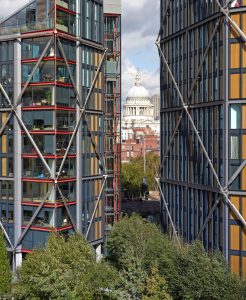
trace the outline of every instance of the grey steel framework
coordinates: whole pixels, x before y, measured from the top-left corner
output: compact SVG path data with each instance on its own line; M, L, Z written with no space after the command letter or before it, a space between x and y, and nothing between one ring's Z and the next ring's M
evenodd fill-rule
M107 243L107 237L110 233L114 224L120 220L120 205L121 201L120 197L121 191L120 179L121 159L121 76L121 1L117 0L106 0L104 3L104 38L105 46L108 50L105 63L105 81L104 85L105 97L104 108L105 118L105 123L104 132L105 130L104 147L106 164L106 168L108 179L105 188L104 202L105 218L105 240ZM106 246L104 250L108 250Z
M95 135L95 129L91 129L88 121L88 117L93 111L89 106L92 94L100 77L102 83L102 69L106 55L107 49L103 48L102 44L87 40L79 36L71 35L53 28L49 28L42 32L36 31L11 34L0 37L0 42L15 41L14 45L16 54L16 59L21 58L21 50L18 45L28 38L49 37L48 41L45 46L39 58L35 61L31 72L28 76L26 81L21 88L21 74L20 70L16 69L14 74L16 87L14 91L13 99L12 100L3 85L3 81L0 82L0 89L4 98L7 102L7 108L1 108L0 111L9 113L0 130L1 138L10 122L14 122L14 126L16 133L14 136L15 150L14 174L15 178L14 205L14 238L10 237L3 222L4 217L2 208L1 213L0 227L3 231L9 246L8 250L13 254L13 268L20 263L21 258L16 257L23 252L22 244L23 240L32 227L33 223L45 205L51 194L55 191L66 211L66 213L73 230L84 233L89 242L96 245L100 245L103 241L103 231L100 238L95 238L94 234L90 236L92 225L95 225L95 218L100 219L99 205L103 200L103 193L107 178L102 146L100 150ZM70 81L75 94L77 118L70 138L60 164L56 173L52 170L48 162L34 138L22 116L21 112L21 108L23 96L33 79L40 65L48 55L48 51L53 51L54 45L61 54L60 60L64 61L67 69L69 81ZM50 186L47 192L36 207L34 212L27 223L22 228L22 207L21 203L22 193L21 181L22 177L21 134L22 131L26 135L48 174ZM77 49L84 47L92 48L101 53L101 57L85 97L81 92L80 71L80 52L77 52L78 75L76 80L71 69L71 63L68 58L61 42L63 38L77 42ZM69 208L70 204L59 183L71 149L77 139L77 181L76 214L73 216ZM81 156L83 153L81 149L81 133L83 129L82 124L86 124L86 134L89 138L93 150L99 163L98 164L102 174L91 174L84 177L81 173ZM90 180L96 179L102 181L98 192L97 199L91 203L88 218L84 221L82 219L83 209L82 205L83 201L88 201L82 197L83 188L82 183L89 177ZM67 10L68 4L64 1L65 8L57 5L55 0L53 8L56 14L60 11ZM86 227L82 226L83 221L86 222ZM100 29L103 33L103 22ZM98 5L102 3L98 0ZM40 227L40 231L45 230Z
M237 224L242 228L246 229L245 212L231 201L231 195L245 195L244 191L233 191L232 185L245 168L246 160L242 160L239 166L229 173L228 158L229 147L228 142L229 105L228 88L228 45L229 33L236 32L240 43L246 42L246 37L238 22L234 21L231 13L245 12L245 8L237 8L231 7L231 0L223 4L217 0L215 1L174 1L161 1L161 26L156 43L161 58L161 88L162 92L161 107L161 118L162 134L161 149L162 163L156 179L159 186L162 198L161 211L163 219L163 227L167 230L171 229L173 235L182 237L186 240L202 239L207 250L218 248L222 250L230 263L232 270L241 275L245 275L244 262L245 253L239 249L231 248L233 236L228 237L231 224ZM220 119L224 117L224 121L218 120L220 128L215 126L213 115L208 116L214 108L221 110ZM204 102L204 92L211 82L213 86L212 98ZM214 151L213 134L221 143L221 149L217 150L221 158L215 156ZM240 266L234 266L236 255L241 256ZM194 65L192 59L198 57L197 70L192 69ZM230 211L236 221L228 221ZM216 69L219 59L224 68ZM216 76L221 77L221 81L215 85ZM198 33L195 40L192 35L196 29ZM202 180L204 173L208 173L207 180ZM212 78L208 78L209 69L211 70ZM185 69L185 63L191 68ZM193 100L198 93L197 101ZM210 58L214 59L214 66ZM207 110L202 116L201 112ZM203 83L207 80L207 86ZM183 152L187 155L182 157ZM243 99L240 103L244 103Z

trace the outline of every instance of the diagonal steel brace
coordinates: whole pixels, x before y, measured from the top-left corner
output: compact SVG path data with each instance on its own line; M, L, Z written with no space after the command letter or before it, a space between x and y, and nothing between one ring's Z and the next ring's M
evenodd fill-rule
M63 203L65 207L71 222L74 229L76 232L76 226L70 211L67 205L66 200L66 199L63 194L61 190L57 184L57 189L62 199Z
M8 234L7 233L1 221L0 222L0 227L3 232L4 235L10 246L12 251L14 251L14 247L13 244L12 244Z
M188 102L196 86L204 63L212 44L212 42L217 31L220 23L220 18L216 23L213 31L205 51L203 55L199 66L197 70L196 75L191 85L187 99ZM173 134L170 140L169 144L165 153L163 159L161 163L160 168L156 177L159 177L161 173L163 167L165 163L168 156L169 151L170 151L176 135L179 127L181 123L183 116L184 108L183 108L176 126L174 130ZM158 42L156 42L156 44L161 55L162 51Z
M157 41L158 41L160 37L163 32L163 29L162 29L165 23L169 8L172 0L168 0L168 2L166 8L164 12L163 18L160 29L158 34Z
M160 47L159 43L157 43L162 59L166 67L173 82L175 88L178 94L185 112L186 112L188 118L197 138L201 148L213 173L215 179L217 183L221 193L222 193L228 203L235 214L239 219L245 228L246 228L246 223L244 219L240 213L236 208L231 202L227 194L224 190L221 184L217 174L215 170L211 160L202 141L198 131L190 114L188 110L188 106L185 103L182 95L176 82L171 70L163 53Z
M104 175L104 180L99 194L98 197L97 201L95 205L94 210L92 214L91 219L89 222L89 226L88 228L85 236L87 240L92 224L94 220L95 216L99 203L100 202L103 191L108 175Z
M54 189L54 185L52 185L49 190L44 197L42 201L39 205L35 211L35 212L29 222L24 230L21 234L16 244L15 245L14 249L16 249L22 241L28 231L32 225L35 219L38 215L43 207L45 202L48 198Z
M12 104L10 100L8 95L4 89L1 83L0 84L0 88L2 91L6 99L9 103L15 115L18 122L25 132L29 139L31 143L37 152L45 167L49 173L52 178L52 172L42 154L32 137L29 132L24 123L17 113L16 110L16 109Z
M219 204L221 197L218 197L215 202L204 222L204 223L201 228L196 238L197 239L199 239L203 231L206 227L207 224L211 218L213 214L213 213ZM228 188L233 182L240 173L242 170L246 165L246 159L245 159L232 176L225 187L224 186L224 190L225 192ZM229 204L227 201L226 204L228 204L229 206L233 205L230 200Z
M47 51L50 46L53 39L53 36L48 42L37 62L34 67L29 77L20 93L18 97L17 96L17 101L14 107L16 108L21 102L22 97L25 91L32 79L35 73L44 57Z
M31 142L33 146L37 152L43 163L46 168L51 176L52 178L52 173L46 161L43 156L38 147L31 136L24 123L21 118L20 118L16 112L16 110L18 106L21 102L22 97L26 89L33 77L38 67L45 55L52 41L53 37L52 37L47 44L40 57L34 67L28 79L20 93L17 99L17 101L15 105L13 105L9 98L9 97L2 85L0 83L0 88L2 91L12 110L7 119L3 125L0 131L0 136L1 136L11 118L12 118L13 113L14 113L20 125L24 130Z
M240 28L231 18L228 12L228 10L221 6L221 5L218 0L215 0L221 11L225 16L227 20L232 26L239 34L244 42L246 42L246 36L242 30Z
M80 108L81 109L82 109L81 100L81 98L77 89L75 81L72 74L71 69L68 62L65 52L59 38L57 38L58 42L58 45L61 51L63 58L64 58L67 69L68 70L71 81L76 94L76 100L77 104Z
M224 8L221 5L218 0L216 0L216 2L224 15L226 16L227 21L229 21L234 29L237 31L243 40L244 41L246 41L246 37L244 33L235 22L231 19L229 15L228 10L224 9L230 4L231 1L228 1L228 2ZM220 201L221 197L217 198L211 210L205 220L196 238L196 239L200 238L201 235L207 224L211 218ZM229 186L236 178L240 173L242 170L246 165L246 160L243 161L243 162L236 171L228 182L226 186L225 185L224 190L227 190ZM227 201L226 203L230 206L233 211L236 209L238 211L231 201Z
M105 174L105 168L106 170L105 163L104 159L100 153L98 146L97 144L96 146L95 137L94 133L91 130L89 126L89 122L88 121L87 116L85 113L85 118L87 125L87 129L90 136L90 139L93 146L95 152L98 157L98 159L102 162L102 166Z
M173 232L178 242L179 246L181 246L180 241L178 237L178 235L174 224L169 210L168 205L164 196L164 194L161 187L160 182L160 178L155 178L156 181L162 197L160 198L162 199L169 219L173 230Z
M61 43L60 39L58 37L58 44L60 49L62 53L62 55L65 61L72 83L74 89L77 97L76 99L77 101L77 105L82 109L81 103L81 99L78 91L72 74L71 69L68 62L65 52ZM87 124L87 128L89 132L91 141L95 150L95 151L100 159L102 160L97 147L93 138L93 135L88 125L88 121ZM85 115L86 117L86 114Z
M33 77L37 69L45 55L51 43L53 38L51 38L47 44L40 57L34 67L29 77L19 95L17 98L16 104L13 106L11 111L7 119L0 130L0 137L3 133L3 132L5 129L13 114L13 111L16 110L16 109L21 102L22 98L23 95L25 91Z
M59 177L69 152L72 145L74 139L77 134L82 118L85 112L85 109L90 98L91 94L93 90L97 80L104 61L106 55L107 49L105 50L98 68L94 78L88 94L85 101L83 108L82 108L79 116L78 121L76 125L69 143L65 153L61 164L58 172L56 180Z

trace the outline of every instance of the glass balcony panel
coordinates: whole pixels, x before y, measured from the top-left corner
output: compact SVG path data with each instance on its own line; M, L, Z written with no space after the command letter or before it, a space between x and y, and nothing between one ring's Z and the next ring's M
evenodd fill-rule
M68 9L72 11L76 11L76 1L74 0L57 0L56 3L58 5L65 8L66 9Z
M23 197L22 201L25 202L40 202L43 200L50 189L52 185L51 183L37 182L25 182L27 181L23 182ZM54 202L55 197L55 193L53 191L45 202Z
M23 114L23 120L28 130L50 130L54 129L54 112L52 111L24 111Z
M23 106L47 106L54 105L54 86L49 86L37 87L33 86L35 87L28 87L25 92L22 99Z
M76 120L76 116L75 112L65 111L57 111L56 116L56 118L57 130L61 130L72 131L74 130Z
M6 86L8 86L13 85L14 77L14 73L13 64L1 64L0 83L5 87Z
M73 82L71 81L69 73L67 68L65 64L66 63L58 62L57 63L57 81L65 83L69 83ZM76 78L75 65L70 65L70 69L75 82L76 82Z
M76 175L76 166L75 168L76 163L76 159L74 158L67 158L60 174L60 177L63 178L74 178ZM57 161L56 168L56 172L60 171L59 170L61 165L62 159L58 159Z
M8 102L2 92L1 90L0 92L0 107L3 108L9 108L10 106ZM7 89L5 88L5 90L9 90ZM12 96L11 99L9 100L12 100ZM12 95L12 92L11 93Z
M74 42L62 39L60 39L62 46L63 49L66 56L67 60L76 61L76 43ZM59 46L57 46L57 57L63 58L62 52Z
M23 40L22 45L22 59L30 59L39 58L41 55L50 39L50 37L38 37L40 38L28 39ZM45 57L52 56L54 56L54 45L51 45L45 55Z
M56 225L59 229L59 227L71 226L72 224L72 223L69 216L67 211L65 207L61 207L63 208L58 208L56 212ZM70 214L71 214L74 221L76 220L76 206L72 205L73 206L69 206Z
M76 16L68 13L66 12L60 11L62 10L57 9L57 13L56 26L57 29L71 34L76 34L76 26L75 28L76 20Z
M56 89L56 102L57 106L71 107L75 107L76 105L76 98L74 90L70 88L66 87L59 87L59 85Z
M32 158L23 158L23 177L28 178L35 178L39 179L50 178L50 174L49 173L45 167L41 159L37 158L36 159ZM53 169L54 161L55 160L50 159L46 160L51 170Z
M7 224L5 223L13 224L14 222L14 221L13 204L8 204L8 205L4 203L4 204L1 205L0 216L0 218L1 222Z
M71 135L61 135L57 134L56 137L56 153L57 155L61 155L65 154L67 148L70 140L71 139ZM70 147L69 154L75 154L76 152L76 144L75 139Z
M54 81L54 62L52 61L45 61L47 62L42 62L36 71L34 75L31 80L32 83L39 82L50 82ZM22 82L24 83L28 80L35 65L35 64L31 63L33 64L22 64Z
M39 149L44 155L53 154L55 153L55 136L53 135L32 135L33 138ZM26 154L37 154L28 137L24 135L23 140L23 153Z
M3 179L0 183L1 191L1 197L2 201L13 201L14 199L14 181L4 180Z
M16 13L9 18L5 21L0 24L0 35L4 35L13 34L24 32L28 32L36 30L42 30L52 28L54 23L54 16L51 12L49 15L45 12L49 10L45 6L45 11L42 15L39 11L43 9L40 7L40 3L32 3ZM42 6L45 3L41 3Z
M54 221L53 214L54 216L54 211L53 209L43 208L36 218L34 220L32 224L32 226L39 227L54 227ZM23 209L23 226L28 225L33 215L35 209L32 207L24 206Z
M73 202L76 201L75 197L76 193L75 182L67 182L65 183L60 183L59 186L60 189L64 198L69 202ZM56 193L56 197L57 201L62 201L62 197L59 192L58 190Z

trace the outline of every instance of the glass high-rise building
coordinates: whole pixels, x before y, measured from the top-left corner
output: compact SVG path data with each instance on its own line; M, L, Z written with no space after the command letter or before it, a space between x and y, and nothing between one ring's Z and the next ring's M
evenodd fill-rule
M246 52L244 35L246 34L246 1L209 1L189 0L167 1L161 0L160 52L161 62L161 146L162 164L160 180L161 189L163 193L162 210L162 224L167 232L172 231L172 221L178 235L186 241L190 242L196 239L201 239L207 251L214 249L220 249L224 254L232 271L241 276L246 276L246 230L245 226L246 212L246 70ZM171 219L164 204L164 199L167 203Z
M44 246L49 235L52 230L68 235L75 231L84 232L88 241L99 250L104 238L104 190L107 178L104 149L104 69L103 65L105 57L104 44L104 27L103 0L37 0L32 1L5 20L0 25L0 137L0 223L8 243L8 251L13 254L17 266L21 263L22 255L36 248Z

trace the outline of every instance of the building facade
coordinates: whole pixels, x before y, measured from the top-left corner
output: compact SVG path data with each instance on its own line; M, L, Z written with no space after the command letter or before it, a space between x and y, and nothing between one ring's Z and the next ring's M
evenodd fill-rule
M104 32L103 1L99 0L80 1L72 0L37 0L30 2L0 24L0 64L1 68L0 81L0 119L1 124L0 135L0 225L4 232L8 245L8 250L13 256L13 265L20 265L23 254L31 251L35 248L44 246L51 231L54 230L68 236L75 231L83 232L90 243L99 251L104 239L104 197L103 193L107 178L104 161L104 99L103 95L104 85L103 64L105 56L104 45Z
M106 165L106 171L108 176L105 188L104 199L105 221L105 237L107 237L111 230L114 223L119 221L120 215L120 203L121 187L120 182L121 150L121 0L104 0L104 40L105 46L108 50L106 56L104 89L105 93L104 112L105 116L104 127L105 136L104 141L104 149Z
M153 153L159 156L160 154L160 137L157 135L155 133L152 129L148 128L133 128L132 130L127 132L127 136L125 136L125 139L122 139L122 145L121 143L122 153L122 163L126 163L131 161L129 160L139 157L143 157L148 153Z
M162 224L166 231L170 231L173 226L177 234L189 242L198 239L202 240L207 251L214 249L220 249L224 254L232 271L241 276L246 277L246 238L245 227L246 205L246 89L246 73L245 69L246 55L245 45L246 21L246 1L197 1L167 1L161 0L161 27L157 45L160 51L161 65L161 150L162 162L160 178L160 185L163 193L162 202ZM169 210L171 218L167 217Z

